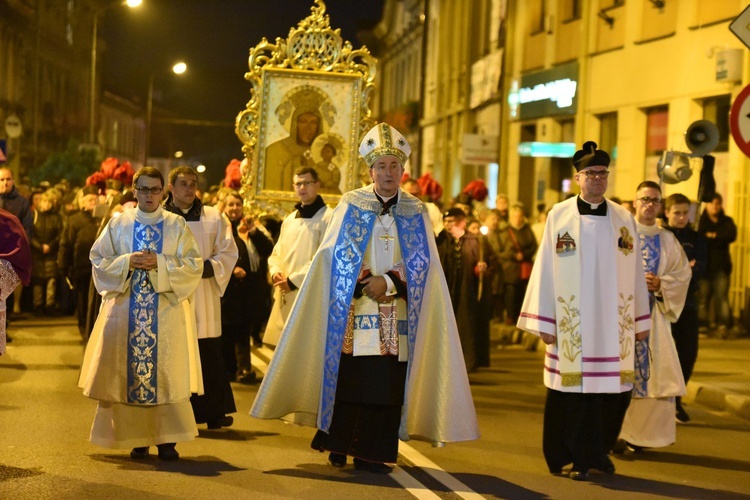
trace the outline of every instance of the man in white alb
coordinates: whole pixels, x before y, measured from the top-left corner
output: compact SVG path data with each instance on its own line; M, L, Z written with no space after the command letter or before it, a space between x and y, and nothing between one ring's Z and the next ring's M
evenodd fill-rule
M295 172L293 179L293 188L299 201L295 206L295 210L283 220L278 240L268 261L269 271L274 288L274 304L263 337L263 343L276 346L298 291L320 244L331 217L332 211L325 203L319 194L320 184L316 170L311 167L300 167Z
M655 223L661 207L661 190L659 185L652 181L644 181L638 187L634 203L646 280L651 302L652 320L651 335L636 345L636 379L631 403L624 420L620 438L626 443L620 443L615 450L622 450L628 444L634 448L668 446L676 441L675 407L675 398L685 394L685 384L678 355L671 332L671 322L676 322L684 306L692 274L688 260L679 242L670 231L661 228Z
M555 205L549 214L518 322L518 328L540 336L547 345L544 367L544 383L548 389L545 410L543 444L544 455L551 474L562 474L562 468L572 462L573 466L568 476L575 480L587 480L590 468L613 474L615 467L608 455L619 434L635 378L634 367L635 342L647 338L650 326L649 305L635 220L630 213L605 198L610 160L608 153L597 149L595 142L588 142L574 155L575 179L581 190L580 195Z

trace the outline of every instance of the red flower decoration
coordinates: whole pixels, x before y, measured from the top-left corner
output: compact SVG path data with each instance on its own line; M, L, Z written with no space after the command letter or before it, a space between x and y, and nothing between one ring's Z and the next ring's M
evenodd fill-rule
M112 177L113 178L123 183L123 185L128 186L132 184L132 180L135 172L130 163L131 162L126 161L118 166L114 171Z
M464 188L462 192L471 196L475 200L479 202L483 201L487 198L488 194L488 190L485 183L482 179L477 179L472 181Z
M101 162L100 171L103 175L105 179L113 178L115 171L119 164L118 158L110 157Z
M420 177L417 181L424 195L425 195L433 202L438 200L442 197L443 189L441 185L432 177L431 173L427 172Z
M225 169L225 174L224 183L225 187L236 189L239 189L241 186L242 175L241 170L241 162L236 159L232 159Z

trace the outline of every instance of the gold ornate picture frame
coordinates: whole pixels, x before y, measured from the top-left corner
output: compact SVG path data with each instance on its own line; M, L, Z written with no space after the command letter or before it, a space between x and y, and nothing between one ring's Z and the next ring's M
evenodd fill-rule
M357 151L360 140L374 124L369 107L369 97L374 88L375 60L366 48L353 49L351 43L342 40L339 29L331 29L323 0L315 0L311 15L292 28L287 39L277 38L274 45L263 38L258 45L250 50L249 71L245 76L251 85L249 102L236 118L236 133L242 144L246 160L243 164L243 184L241 190L247 208L253 212L284 214L290 211L296 200L292 184L293 171L300 166L314 166L321 179L321 194L327 203L337 203L343 193L361 186L367 170Z

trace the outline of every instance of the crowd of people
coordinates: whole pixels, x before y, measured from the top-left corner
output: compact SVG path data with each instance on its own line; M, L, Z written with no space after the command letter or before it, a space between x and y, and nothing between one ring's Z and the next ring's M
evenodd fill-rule
M260 380L251 363L251 345L263 343L276 350L250 413L257 418L278 418L317 428L311 448L327 452L330 465L343 468L352 455L356 469L387 474L396 460L398 440L414 435L440 443L477 439L478 431L467 375L490 365L492 323L505 332L501 342L523 344L529 351L546 344L544 383L548 387L542 448L551 474L572 463L571 479L587 479L590 469L614 473L609 454L669 445L676 440L674 420L691 420L680 400L697 358L700 328L714 330L724 338L733 324L727 296L731 262L728 246L737 238L737 226L724 212L719 193L707 204L694 230L695 203L678 193L663 199L660 184L644 180L629 203L605 198L611 158L590 141L572 158L580 193L548 209L539 204L532 220L525 206L500 193L491 209L484 205L489 192L482 180L473 181L445 207L441 206L442 189L428 174L416 180L403 173L411 149L403 136L386 124L379 124L366 135L359 147L373 184L345 193L335 209L328 207L319 193L325 192L317 168L303 165L294 170L291 186L298 203L284 220L248 215L236 181L200 193L197 174L191 167L175 167L165 179L160 171L146 166L137 172L111 158L79 189L66 182L16 185L11 170L0 166L0 355L5 348L5 313L45 316L74 315L86 347L79 383L85 395L98 401L90 441L109 448L130 448L132 459L145 459L154 445L161 460L177 460L176 444L196 437L198 423L214 429L231 426L236 408L230 382L253 384Z

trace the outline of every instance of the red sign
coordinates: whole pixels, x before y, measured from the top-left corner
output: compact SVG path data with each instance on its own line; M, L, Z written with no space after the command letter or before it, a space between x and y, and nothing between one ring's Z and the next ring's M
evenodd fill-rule
M735 142L741 150L746 156L750 157L750 84L742 90L733 103L730 114L730 129Z

